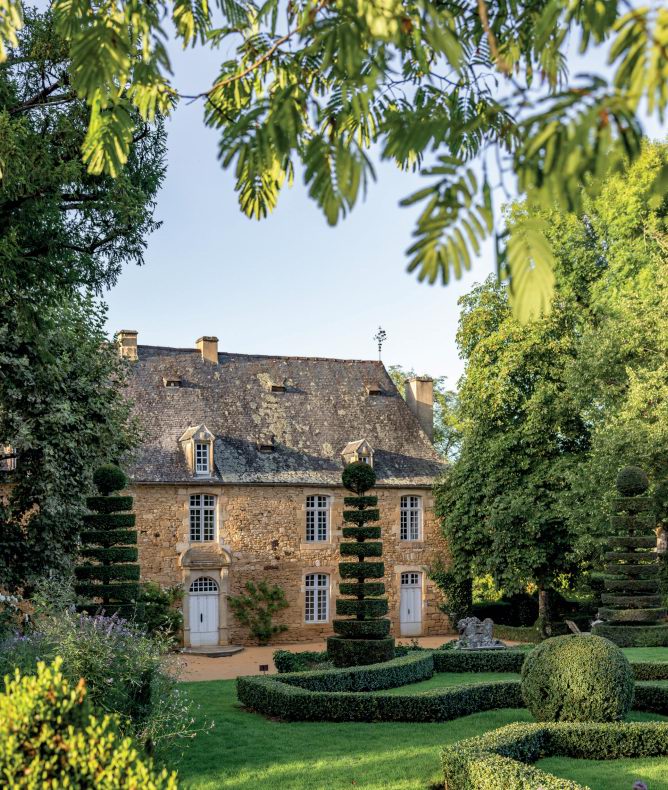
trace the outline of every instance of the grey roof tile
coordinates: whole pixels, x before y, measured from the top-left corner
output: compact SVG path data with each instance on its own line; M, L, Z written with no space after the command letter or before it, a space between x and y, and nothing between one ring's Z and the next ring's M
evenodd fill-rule
M397 391L382 362L220 353L217 366L202 360L199 351L139 345L137 362L131 363L128 393L146 436L128 471L136 482L197 482L187 467L179 439L187 429L204 423L215 436L214 449L215 480L227 483L270 483L338 485L343 465L340 453L349 442L364 437L374 449L374 465L379 485L427 486L444 467L417 421ZM370 380L381 384L383 395L369 396L366 386ZM181 378L181 387L164 387L164 378ZM285 381L286 392L272 392L271 384ZM274 452L260 452L257 445L271 443L273 438Z

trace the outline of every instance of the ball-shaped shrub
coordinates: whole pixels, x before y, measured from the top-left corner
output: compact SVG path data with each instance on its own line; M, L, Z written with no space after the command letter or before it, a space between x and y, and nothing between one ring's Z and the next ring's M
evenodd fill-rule
M111 464L106 464L96 469L93 475L93 481L100 494L107 496L126 487L128 482L126 475L117 465Z
M357 462L348 465L343 471L342 476L342 482L345 488L359 495L372 488L376 482L376 475L372 467L362 462Z
M645 493L649 486L649 481L645 472L640 468L636 466L627 466L620 470L616 482L616 486L619 493L623 496L636 496Z
M521 674L522 695L527 707L538 721L581 721L608 722L624 720L631 707L634 695L634 676L628 660L619 648L607 639L590 635L568 635L548 639L531 651L524 662Z

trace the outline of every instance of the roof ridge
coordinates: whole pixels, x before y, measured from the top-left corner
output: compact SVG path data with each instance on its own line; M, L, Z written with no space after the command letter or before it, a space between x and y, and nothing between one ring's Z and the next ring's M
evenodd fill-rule
M255 358L271 360L286 360L307 361L330 362L353 363L383 365L382 361L377 360L361 359L337 358L313 356L287 355L274 355L250 353L221 351L218 356ZM143 344L138 344L137 349L149 349L184 352L189 352L197 354L202 353L196 348L186 348L162 346Z

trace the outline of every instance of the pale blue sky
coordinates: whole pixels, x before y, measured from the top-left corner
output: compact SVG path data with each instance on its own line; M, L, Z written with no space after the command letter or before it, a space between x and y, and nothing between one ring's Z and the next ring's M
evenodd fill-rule
M345 221L331 229L299 183L283 192L276 212L263 222L247 220L238 210L233 177L218 166L216 133L203 127L201 104L182 104L168 123L168 171L155 214L164 225L149 238L144 267L127 266L115 288L105 296L109 309L108 328L111 333L121 328L137 329L140 343L189 347L203 334L219 336L221 351L348 358L375 358L374 334L379 324L388 332L382 360L434 375L446 375L453 387L463 368L455 346L459 297L495 269L491 244L463 278L444 287L423 285L405 271L407 250L417 211L399 208L399 200L423 184L418 175L402 173L389 164L379 165L365 203L360 203ZM214 78L222 53L193 50L174 53L175 86L190 95L206 88Z

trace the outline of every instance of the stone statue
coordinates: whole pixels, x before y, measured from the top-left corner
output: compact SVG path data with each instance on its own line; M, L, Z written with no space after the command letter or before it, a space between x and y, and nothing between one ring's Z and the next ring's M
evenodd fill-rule
M459 633L459 640L454 644L455 648L469 650L492 649L505 649L506 645L499 640L493 638L493 621L488 618L481 622L477 617L468 617L461 620L457 623L457 629Z

